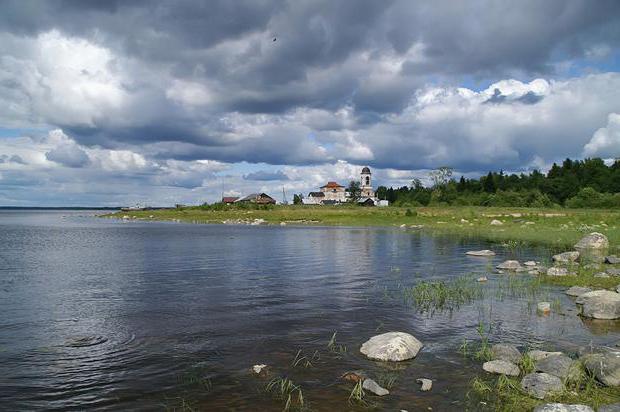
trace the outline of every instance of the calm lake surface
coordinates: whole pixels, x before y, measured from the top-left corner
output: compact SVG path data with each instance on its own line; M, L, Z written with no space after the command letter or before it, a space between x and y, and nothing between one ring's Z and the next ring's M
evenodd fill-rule
M557 288L543 288L535 299L502 294L507 275L488 274L492 266L508 258L546 260L550 252L543 249L509 250L482 242L424 235L418 232L387 228L235 226L124 221L96 218L92 212L46 211L0 211L0 408L4 410L228 410L282 410L284 404L263 391L271 376L287 376L302 388L309 409L329 411L356 409L346 402L353 385L338 378L346 370L363 369L373 377L394 377L390 396L375 400L380 409L416 411L432 407L434 411L472 409L465 397L471 377L482 374L480 363L465 359L457 350L465 338L477 342L476 326L482 321L490 331L491 342L515 343L519 346L571 351L588 344L610 344L619 338L617 322L585 323L577 316L574 303ZM456 310L423 312L403 299L402 289L424 280L456 278L468 274L489 276L484 286L486 297L464 305ZM375 334L397 330L412 333L426 345L415 360L388 366L365 359L358 351L361 344ZM555 300L561 309L546 317L535 314L537 301ZM464 251L491 247L499 252L494 259L466 257ZM415 380L421 377L434 379L433 391L421 393ZM312 366L291 366L299 349L312 360ZM269 364L269 378L251 374L252 364ZM337 343L348 350L329 351L326 345L335 331Z

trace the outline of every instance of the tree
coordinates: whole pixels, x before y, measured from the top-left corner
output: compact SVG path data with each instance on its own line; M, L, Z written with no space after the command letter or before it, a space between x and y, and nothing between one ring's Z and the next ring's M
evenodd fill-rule
M483 188L485 192L490 193L494 193L496 190L496 186L494 181L494 177L492 172L489 172L487 176L484 179L483 184Z
M433 187L438 188L446 185L451 179L454 170L450 167L444 166L430 172L429 175L433 183Z
M296 205L302 204L303 200L303 194L299 193L301 194L294 194L293 199L293 204Z
M361 190L359 181L355 181L351 180L347 189L349 193L349 201L352 202L356 202L360 199L361 195Z

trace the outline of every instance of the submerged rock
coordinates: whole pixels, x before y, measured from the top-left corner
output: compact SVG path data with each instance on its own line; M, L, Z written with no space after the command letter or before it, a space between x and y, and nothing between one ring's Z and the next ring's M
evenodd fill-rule
M576 297L589 292L593 290L592 289L587 287L577 286L573 286L564 292L566 295Z
M553 256L552 259L554 262L562 264L566 264L574 262L579 258L580 254L578 251L569 251L571 252L566 252L558 254Z
M257 364L253 366L252 369L255 374L259 374L268 366L264 364Z
M595 412L592 408L586 405L576 404L547 403L547 404L539 405L534 408L533 412ZM599 408L599 412L602 410Z
M531 396L539 399L543 399L550 394L560 392L564 389L562 382L559 377L545 373L535 372L527 375L522 379L521 388Z
M388 332L371 338L362 345L360 351L370 359L385 361L401 361L413 358L416 356L423 345L420 341L410 334L402 332Z
M515 270L515 271L521 268L522 267L520 263L518 261L514 260L507 260L500 264L496 267L497 269L510 270Z
M362 381L368 377L365 371L359 370L355 370L353 371L349 371L344 373L341 377L342 379L353 382L358 382Z
M517 376L520 374L520 370L518 366L511 362L503 360L494 360L483 363L483 368L486 372L510 376Z
M538 372L544 372L564 380L568 378L573 378L578 377L579 373L578 367L579 363L576 361L563 354L559 354L561 355L549 356L536 362L535 370Z
M495 256L495 252L494 252L491 250L480 250L476 251L470 251L466 252L466 255L475 256L480 256L484 257L491 256Z
M577 249L607 249L609 246L609 242L607 237L603 234L596 232L594 232L587 235L580 240L574 247Z
M515 346L507 344L495 344L490 348L491 356L491 360L502 360L516 364L520 362L522 356L519 350Z
M432 388L432 380L424 378L419 378L415 381L421 384L421 391L430 391Z
M584 366L588 372L595 376L599 381L608 386L620 386L620 352L616 351L608 351L606 352L589 354L582 357L581 360Z
M383 388L379 385L373 380L371 379L365 379L363 382L362 386L364 390L367 390L379 396L384 396L389 394L389 391L387 389Z

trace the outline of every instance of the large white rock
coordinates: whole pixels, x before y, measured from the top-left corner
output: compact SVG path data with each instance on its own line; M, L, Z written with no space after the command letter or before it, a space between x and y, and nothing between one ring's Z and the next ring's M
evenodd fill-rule
M609 241L605 235L597 232L594 232L587 235L580 240L574 247L577 249L607 249L609 246Z
M360 351L370 359L385 361L404 361L415 357L423 346L421 342L413 336L407 333L401 332L388 332L371 338L362 345Z

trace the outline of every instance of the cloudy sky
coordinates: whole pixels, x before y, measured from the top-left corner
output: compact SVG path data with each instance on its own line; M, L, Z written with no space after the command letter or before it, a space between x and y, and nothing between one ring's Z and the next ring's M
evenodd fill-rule
M402 185L436 167L451 166L460 174L475 176L490 170L525 171L545 168L562 158L620 157L620 2L616 0L575 0L363 1L307 0L199 1L53 1L3 0L0 4L0 205L105 205L197 203L217 200L224 190L227 196L265 190L280 199L283 186L289 195L312 190L331 179L346 184L365 165L371 166L376 184Z

